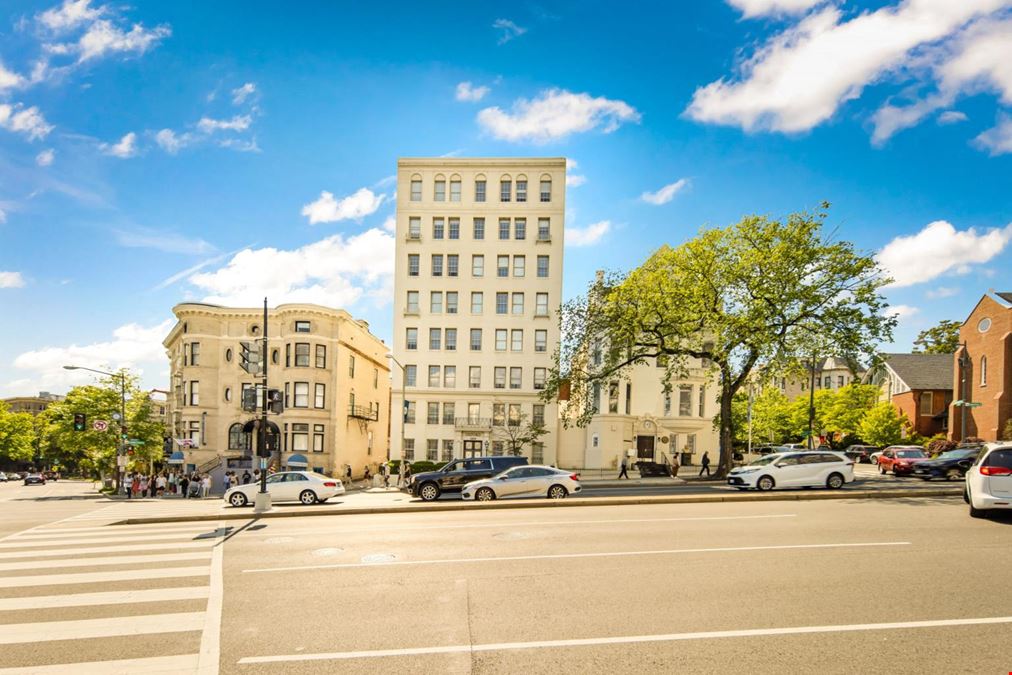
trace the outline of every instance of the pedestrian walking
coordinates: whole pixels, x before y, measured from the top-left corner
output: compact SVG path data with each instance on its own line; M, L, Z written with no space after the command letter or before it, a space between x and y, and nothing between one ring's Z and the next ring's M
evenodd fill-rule
M132 499L132 483L133 479L132 474L128 473L124 473L123 484L124 490L128 499Z
M186 498L188 496L189 480L185 474L181 474L179 478L179 493L182 498Z
M143 498L147 496L148 484L148 477L142 474L138 482L138 486L140 497Z
M412 471L411 470L411 465L410 461L404 460L405 470L404 474L405 476L405 487L410 483Z
M628 461L627 456L623 455L621 460L620 467L620 472L618 476L618 480L624 477L629 480L628 471Z
M702 476L705 471L707 477L710 477L711 474L710 469L710 460L709 456L708 451L705 451L701 461L701 468L698 476Z
M383 480L384 488L389 488L389 476L390 472L389 465L385 462L380 465L380 469L381 475Z
M345 482L350 485L353 485L352 469L350 464L346 464L344 473L345 477Z
M164 495L167 483L167 477L163 474L159 474L156 480L156 493L158 497L163 497Z
M370 470L368 465L365 466L364 475L364 480L366 483L367 488L368 484L371 478L371 475Z
M407 462L402 459L399 464L398 469L398 487L403 487L407 484L405 482L406 466Z
M249 484L251 482L252 478L252 477L248 469L247 468L242 476L242 481L243 485Z
M261 474L260 469L255 469L254 471L253 478L253 482L259 484L261 481Z
M226 472L223 478L223 487L225 492L227 492L231 486L232 477L230 472Z
M210 474L205 474L201 482L201 498L208 498L211 485Z

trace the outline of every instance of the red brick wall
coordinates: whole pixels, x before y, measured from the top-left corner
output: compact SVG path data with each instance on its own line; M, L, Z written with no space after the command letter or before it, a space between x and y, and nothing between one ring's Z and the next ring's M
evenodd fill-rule
M920 415L920 406L921 390L914 390L900 394L896 394L892 398L893 405L910 421L914 432L922 436L929 437L938 434L945 433L942 420L937 420L933 417L946 409L951 392L944 390L931 390L932 398L931 416Z
M990 441L999 440L1005 425L1012 414L1012 316L1012 310L1003 306L989 296L984 296L964 323L960 330L960 338L966 345L966 352L971 361L966 373L967 389L965 397L961 387L961 374L959 360L962 349L955 355L953 392L955 401L966 397L983 405L967 410L967 436L976 436ZM961 408L951 407L950 412L950 438L961 440ZM982 357L987 359L987 382L982 385L980 378ZM978 327L981 320L987 318L991 319L991 327L985 332L981 333Z

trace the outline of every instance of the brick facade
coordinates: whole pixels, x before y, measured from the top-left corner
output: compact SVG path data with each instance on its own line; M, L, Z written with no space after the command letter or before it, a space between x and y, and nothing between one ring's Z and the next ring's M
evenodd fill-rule
M967 409L967 437L975 436L990 441L999 440L1012 412L1012 304L999 297L990 294L984 296L973 310L960 329L960 335L969 364L966 370L966 392L961 387L962 374L960 360L964 353L963 346L955 354L953 393L956 400L962 399L982 403L980 407ZM951 406L949 423L952 439L961 440L961 407Z
M936 419L940 413L944 413L951 402L952 391L948 390L934 390L930 391L918 390L913 390L892 396L892 403L910 422L914 433L926 437L947 433L946 419ZM921 397L925 392L931 396L931 404L930 409L926 407L922 410L920 406Z

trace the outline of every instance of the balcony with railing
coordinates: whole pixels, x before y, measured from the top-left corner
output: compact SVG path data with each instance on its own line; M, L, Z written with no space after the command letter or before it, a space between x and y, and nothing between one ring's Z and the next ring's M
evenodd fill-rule
M348 413L349 417L372 421L378 421L378 416L379 410L368 407L350 405Z
M470 417L459 417L454 420L455 431L490 431L492 426L492 421L490 418Z

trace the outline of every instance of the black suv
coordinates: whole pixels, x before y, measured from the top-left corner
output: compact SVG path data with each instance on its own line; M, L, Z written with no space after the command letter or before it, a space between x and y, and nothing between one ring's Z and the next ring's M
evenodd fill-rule
M464 485L473 481L489 478L515 466L528 464L527 457L509 456L495 456L491 457L478 457L453 460L437 471L414 474L408 487L413 496L420 497L425 501L437 500L442 493L460 493Z

